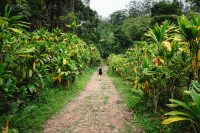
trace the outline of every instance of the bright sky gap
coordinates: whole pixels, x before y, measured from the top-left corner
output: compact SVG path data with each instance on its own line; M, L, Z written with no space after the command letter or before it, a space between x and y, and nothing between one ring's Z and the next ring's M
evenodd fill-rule
M107 17L114 12L118 10L121 10L126 8L126 4L127 6L131 0L91 0L90 5L90 6L92 9L97 11L99 15L103 17Z

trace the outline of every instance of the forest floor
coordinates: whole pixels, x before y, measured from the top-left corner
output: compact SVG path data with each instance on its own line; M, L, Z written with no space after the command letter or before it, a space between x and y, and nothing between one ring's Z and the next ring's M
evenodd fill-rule
M101 133L139 133L143 131L135 126L131 122L132 115L127 108L126 108L122 98L117 91L110 78L106 74L107 69L108 68L104 67L104 73L100 82L98 79L98 74L96 71L93 75L92 78L88 83L84 91L82 92L59 113L54 116L49 120L45 126L44 133Z

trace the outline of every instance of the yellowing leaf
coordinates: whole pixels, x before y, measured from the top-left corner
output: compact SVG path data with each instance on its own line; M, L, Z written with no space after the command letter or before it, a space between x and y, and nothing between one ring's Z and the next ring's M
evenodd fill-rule
M164 59L160 58L159 57L159 61L163 64L165 63Z
M61 84L61 76L58 76L58 80Z
M38 35L36 35L35 38L37 40L39 40L40 36Z
M174 42L175 41L179 42L182 41L182 39L180 35L176 35L174 38Z
M150 89L149 82L146 80L145 82L146 94L149 95Z
M59 67L58 72L59 73L61 73L61 69Z
M68 80L68 87L70 87L70 80Z
M63 63L64 65L67 64L67 60L65 59L63 59Z
M137 71L137 67L135 65L134 70L135 74Z
M162 124L166 125L174 122L180 121L189 120L188 118L180 117L171 117L167 119L166 118L163 122L162 120Z
M7 29L17 33L22 34L22 31L18 29L14 28L9 28Z
M186 42L181 42L178 44L187 45L190 43Z
M182 48L179 48L180 51L184 51L186 49Z
M29 77L32 77L33 73L33 72L30 68L29 73Z
M200 61L200 49L198 52L198 61Z
M36 65L35 61L33 64L33 71L35 71Z
M167 41L164 41L164 46L168 49L166 50L171 51L171 43Z
M26 78L26 71L24 70L23 69L22 76L23 79Z
M53 78L55 82L56 81L57 81L61 83L61 76L60 75L58 76Z
M200 41L200 37L199 37L195 39L197 40L195 41Z

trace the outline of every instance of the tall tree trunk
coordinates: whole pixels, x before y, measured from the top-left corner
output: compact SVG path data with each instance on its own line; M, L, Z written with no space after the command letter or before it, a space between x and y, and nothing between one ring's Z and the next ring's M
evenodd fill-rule
M198 59L199 53L199 49L197 47L195 58L195 71L196 79L199 80L199 57Z
M2 51L3 47L3 36L0 36L0 61L4 60L3 59L3 55Z
M156 93L156 87L157 89L156 85L154 88L153 86L153 101L154 111L156 114L157 110L157 103L158 99Z
M50 16L51 22L50 27L50 31L52 31L54 27L55 23L55 12L56 8L55 10L56 6L55 3L51 3L50 10Z
M74 13L74 0L71 0L70 7L71 5L71 12Z

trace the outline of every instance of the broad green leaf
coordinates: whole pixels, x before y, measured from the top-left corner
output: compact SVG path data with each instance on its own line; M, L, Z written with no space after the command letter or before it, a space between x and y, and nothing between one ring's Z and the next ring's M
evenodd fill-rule
M193 87L198 91L200 92L200 84L196 81L193 80L191 84L192 86Z
M18 51L18 53L22 53L20 54L25 53L23 54L35 52L35 47L31 47L33 48L23 48Z
M36 92L36 89L34 85L30 84L29 86L28 84L28 88L31 93Z
M9 18L9 21L18 21L22 19L23 17L24 16L17 15L15 16L13 16Z
M24 70L23 69L22 76L23 79L26 78L26 71Z
M0 78L0 85L3 85L3 78Z
M4 20L0 17L0 26L3 25L8 25L8 22Z
M181 101L173 99L168 100L170 101L177 104L177 105L181 106L186 109L190 111L192 111L191 107L189 106L185 103Z
M148 76L154 75L156 73L153 71L148 70L148 68L144 68L143 73Z
M193 89L191 89L190 92L192 99L194 102L194 106L197 107L195 108L199 110L200 113L200 94L196 93L197 92Z
M185 116L192 117L192 116L184 112L178 111L173 111L166 113L163 115L174 116L181 115Z
M4 71L4 67L3 63L0 63L0 76L1 78Z
M176 104L167 104L168 107L178 107L180 105Z

